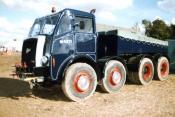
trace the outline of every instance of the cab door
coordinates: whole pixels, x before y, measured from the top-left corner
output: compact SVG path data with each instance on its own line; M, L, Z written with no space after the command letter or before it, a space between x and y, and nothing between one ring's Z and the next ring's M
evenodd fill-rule
M95 60L96 60L96 34L94 33L95 31L94 32L93 18L81 17L76 17L75 15L75 24L77 24L79 25L75 27L74 32L75 30L75 34L76 50L76 54L80 55L80 54L84 55L88 55L89 56Z
M72 20L71 15L68 11L65 11L60 19L59 23L58 24L58 28L57 28L53 37L53 40L51 52L51 79L53 80L57 80L62 71L61 70L61 69L66 61L67 60L69 59L70 55L74 53L74 36L72 31L71 20Z

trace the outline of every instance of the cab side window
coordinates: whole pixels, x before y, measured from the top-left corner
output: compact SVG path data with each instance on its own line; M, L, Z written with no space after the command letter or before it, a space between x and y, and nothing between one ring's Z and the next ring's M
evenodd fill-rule
M77 17L75 17L75 24L78 24L80 26L76 26L75 29L76 32L92 33L93 33L93 20L89 18Z
M63 17L61 19L57 33L57 35L63 34L68 32L71 31L71 21L68 15L64 14L66 15L63 15Z

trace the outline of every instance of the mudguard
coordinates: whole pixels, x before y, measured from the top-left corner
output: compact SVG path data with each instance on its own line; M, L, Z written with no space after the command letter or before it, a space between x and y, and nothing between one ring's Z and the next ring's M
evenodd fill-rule
M63 62L65 64L63 65L62 65L61 69L57 71L57 80L60 84L63 79L65 74L65 73L69 66L75 63L80 62L86 63L92 66L96 72L98 77L98 67L94 59L88 55L73 55L69 57L70 58Z

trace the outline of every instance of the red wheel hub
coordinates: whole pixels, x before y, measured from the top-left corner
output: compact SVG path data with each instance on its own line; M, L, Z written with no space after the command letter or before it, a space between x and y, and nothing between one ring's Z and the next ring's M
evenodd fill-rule
M144 80L148 80L152 77L153 71L152 72L153 69L151 64L146 64L144 65L143 74L143 78Z
M122 78L122 75L118 67L117 67L113 69L112 70L110 74L109 79L111 85L115 86L119 84Z
M168 74L168 64L165 60L164 62L162 62L160 70L161 74L161 76L166 77Z
M84 92L88 90L90 85L90 78L89 74L88 74L85 72L82 72L78 73L75 77L74 82L73 86L74 85L76 91L82 93L80 92Z

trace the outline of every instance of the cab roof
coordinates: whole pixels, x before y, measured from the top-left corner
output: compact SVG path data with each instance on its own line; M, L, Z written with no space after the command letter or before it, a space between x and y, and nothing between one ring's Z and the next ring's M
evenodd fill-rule
M36 19L40 19L48 17L55 15L56 15L65 11L68 10L76 16L83 17L91 18L95 18L95 16L93 14L83 11L73 9L67 8L65 9L64 9L58 12L50 14L51 15L47 15Z

